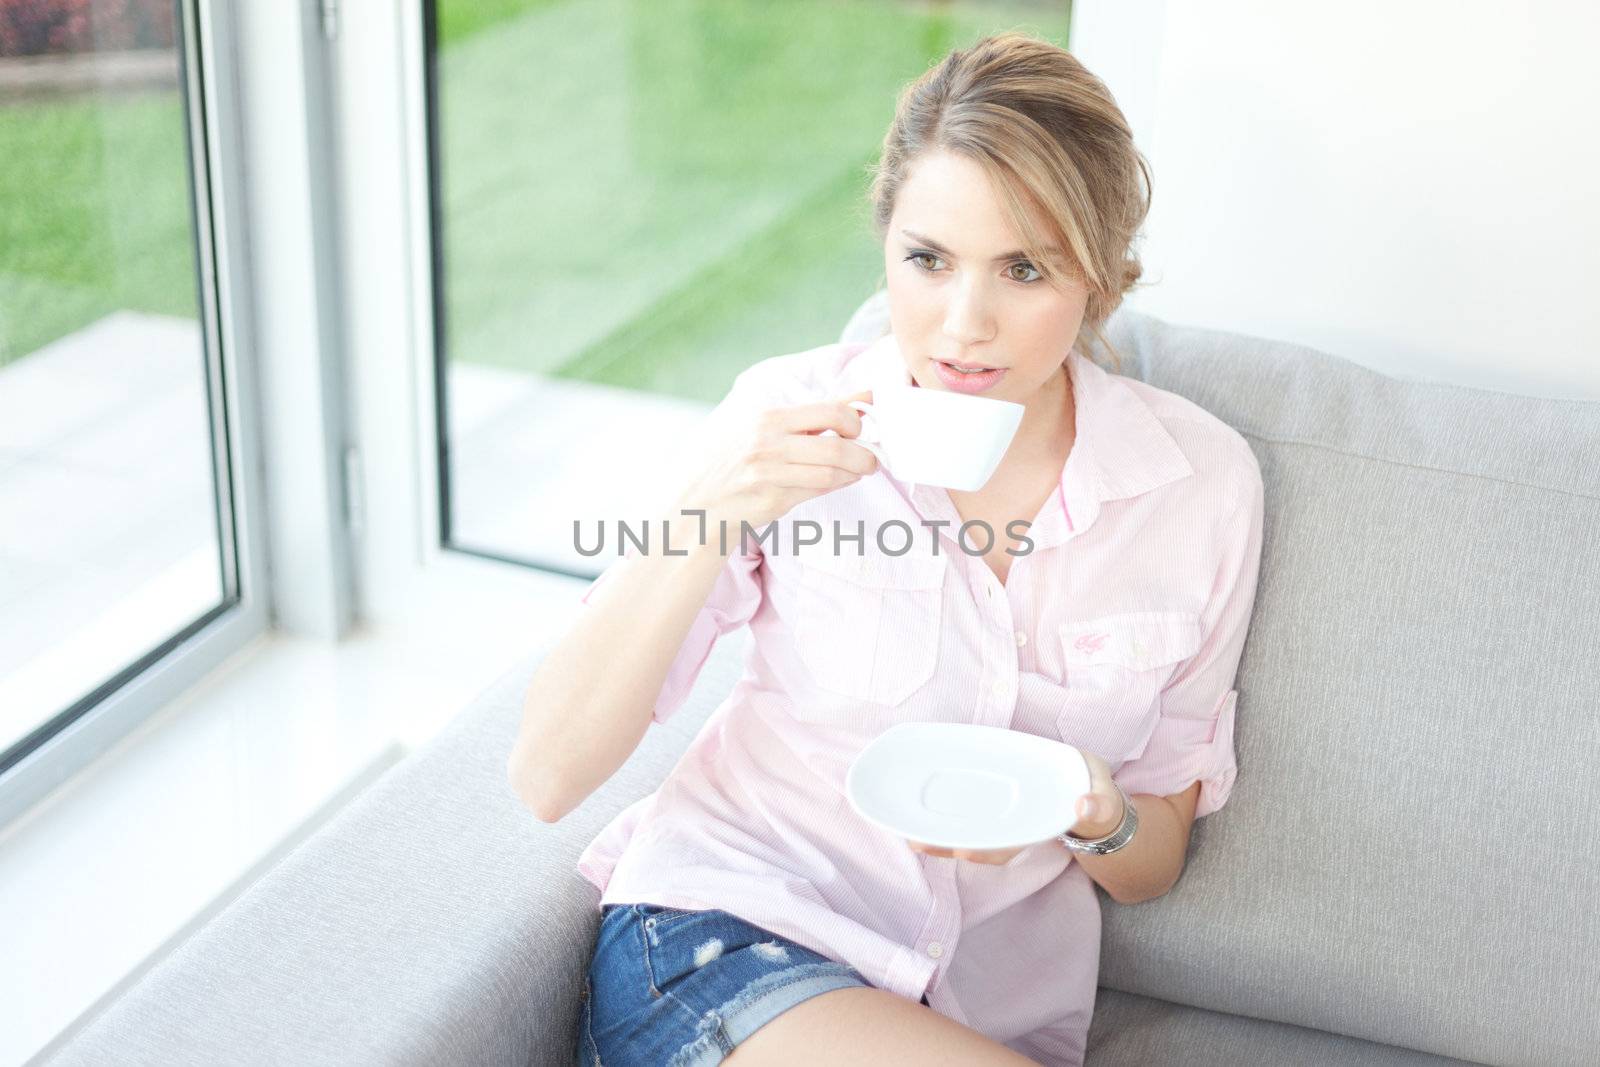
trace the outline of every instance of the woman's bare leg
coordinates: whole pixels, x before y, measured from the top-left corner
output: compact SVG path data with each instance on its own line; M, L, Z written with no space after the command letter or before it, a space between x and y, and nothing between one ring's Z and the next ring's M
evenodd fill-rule
M914 1001L883 989L858 986L833 990L807 999L757 1029L723 1061L732 1067L813 1067L817 1064L871 1064L875 1067L989 1067L1037 1067L1034 1061L981 1034Z

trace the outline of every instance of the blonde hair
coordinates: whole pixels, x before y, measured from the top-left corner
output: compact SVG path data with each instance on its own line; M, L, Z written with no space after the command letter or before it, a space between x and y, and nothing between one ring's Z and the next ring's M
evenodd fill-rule
M877 164L869 164L871 225L880 245L885 240L897 196L914 162L925 153L942 149L957 153L981 166L1000 195L1008 219L1033 263L1053 285L1062 277L1080 281L1089 292L1083 323L1073 345L1090 358L1090 338L1110 351L1120 373L1120 357L1100 330L1143 273L1132 243L1149 210L1150 171L1134 144L1130 126L1104 83L1063 48L1015 30L983 38L967 48L955 50L902 91ZM1051 256L1043 251L1052 244L1071 255Z

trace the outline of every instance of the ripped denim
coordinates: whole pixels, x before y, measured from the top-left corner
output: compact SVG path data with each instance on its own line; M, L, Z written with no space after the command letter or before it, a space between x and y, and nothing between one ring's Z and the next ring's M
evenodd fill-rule
M703 1067L720 1063L733 1048L766 1022L809 997L838 988L872 985L857 970L719 909L695 911L640 903L606 905L584 987L577 1062L580 1067L615 1065L661 1065L665 1067Z

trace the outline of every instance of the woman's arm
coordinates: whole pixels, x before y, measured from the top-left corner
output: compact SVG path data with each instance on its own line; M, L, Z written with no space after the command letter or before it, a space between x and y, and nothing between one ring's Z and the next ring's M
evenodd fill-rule
M709 451L663 521L700 532L702 526L683 517L690 510L704 513L706 539L673 537L687 555L646 554L620 559L608 580L594 587L583 614L537 668L526 695L523 721L508 763L508 776L519 797L542 821L557 822L607 780L632 755L654 716L655 704L677 656L728 563L719 532L726 521L729 532L728 552L739 552L743 522L759 530L801 502L855 482L876 469L876 456L852 439L861 432L860 416L842 400L762 409L744 398L742 374L727 398L709 418ZM870 398L866 391L845 399ZM839 437L821 436L831 428Z
M1141 821L1132 839L1122 850L1103 856L1076 853L1072 856L1083 866L1086 874L1120 904L1136 904L1166 894L1176 883L1185 864L1189 835L1201 786L1198 780L1182 792L1165 797L1151 794L1129 795ZM1068 832L1087 840L1109 835L1122 822L1121 796L1112 781L1108 766L1095 754L1083 752L1091 774L1091 791L1078 801L1077 818ZM910 840L913 851L1003 866L1024 849L979 850L938 848ZM1091 798L1097 806L1091 815L1084 806Z
M1129 797L1139 816L1139 827L1126 847L1104 856L1074 853L1074 859L1083 866L1085 873L1119 904L1128 905L1140 903L1164 895L1176 884L1184 867L1195 805L1201 785L1196 782L1183 792L1167 797L1150 794L1136 794ZM1121 821L1121 810L1116 810L1096 825L1073 830L1077 836L1091 839L1110 833Z
M573 627L541 662L526 693L522 726L507 767L511 782L524 803L543 821L555 823L609 778L633 753L652 720L654 704L674 658L727 562L714 536L705 545L689 544L686 555L643 554L618 561L616 573L599 585Z

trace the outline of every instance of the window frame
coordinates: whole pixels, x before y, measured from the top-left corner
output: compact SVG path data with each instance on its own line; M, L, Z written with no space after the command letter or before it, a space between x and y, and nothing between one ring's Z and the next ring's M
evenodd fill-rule
M199 296L214 470L229 476L217 479L219 534L234 536L233 547L223 540L224 600L30 733L0 772L0 828L24 816L143 726L152 729L196 685L273 629L337 639L353 626L355 593L349 560L347 457L340 366L336 263L331 228L337 217L331 182L330 122L305 105L328 79L317 24L307 12L204 0L184 0L179 9L181 84L184 92ZM262 308L299 310L290 329L274 328Z
M356 553L361 618L372 625L401 624L418 597L441 585L459 585L463 604L507 574L527 575L526 566L483 559L445 545L447 445L444 435L446 362L438 308L443 300L441 252L435 238L440 209L435 193L438 128L431 121L437 81L432 68L432 0L395 0L363 12L371 18L339 28L337 74L340 115L342 234L346 257L343 275L353 419L359 446L360 525Z

